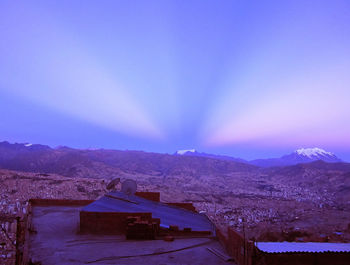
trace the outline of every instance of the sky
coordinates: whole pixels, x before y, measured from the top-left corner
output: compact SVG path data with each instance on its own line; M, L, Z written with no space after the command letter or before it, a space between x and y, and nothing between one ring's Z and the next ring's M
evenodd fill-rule
M180 149L189 149L250 159L281 156L301 147L319 147L335 153L342 159L350 161L350 2L346 0L243 1L238 0L220 1L191 0L145 1L134 0L88 1L67 0L55 1L31 1L1 0L0 8L0 140L46 144L52 146L69 146L79 148L102 148L170 153Z

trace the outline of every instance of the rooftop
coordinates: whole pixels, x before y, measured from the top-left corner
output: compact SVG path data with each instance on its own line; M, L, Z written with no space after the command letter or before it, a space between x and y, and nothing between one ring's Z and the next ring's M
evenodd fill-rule
M214 249L225 253L219 242L210 237L182 238L177 238L172 242L168 242L161 240L150 240L146 241L134 240L126 240L124 236L116 235L112 236L90 235L84 235L78 234L79 212L82 207L76 206L34 206L32 210L32 222L34 230L37 232L30 235L29 254L32 261L40 261L44 264L64 264L68 265L77 264L185 264L234 264L231 262L226 262L207 249ZM88 209L96 210L97 209L103 209L91 204ZM105 205L103 199L98 206ZM127 201L126 204L133 204ZM115 205L125 205L119 203Z

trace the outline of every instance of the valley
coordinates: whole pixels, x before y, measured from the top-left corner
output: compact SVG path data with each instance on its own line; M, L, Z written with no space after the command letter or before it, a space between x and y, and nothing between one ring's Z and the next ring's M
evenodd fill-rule
M27 199L36 198L96 199L107 192L106 186L113 178L120 177L122 181L126 179L133 179L137 182L139 191L160 191L162 201L194 202L197 210L206 214L219 227L224 230L229 226L246 234L249 238L262 240L267 239L284 240L292 234L300 240L335 241L350 241L349 227L350 213L350 163L329 163L320 161L281 167L261 167L239 162L199 156L185 156L151 153L135 151L95 150L82 150L67 148L54 149L43 146L33 146L27 147L10 145L7 152L1 152L1 166L8 169L1 170L1 200L3 205L25 204ZM9 212L2 210L3 215Z

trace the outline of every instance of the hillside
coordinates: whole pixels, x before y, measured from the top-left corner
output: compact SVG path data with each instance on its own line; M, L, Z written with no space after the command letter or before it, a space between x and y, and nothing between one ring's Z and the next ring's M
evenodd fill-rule
M128 178L136 180L140 190L160 191L162 201L171 201L194 202L197 209L204 212L220 227L231 226L238 230L242 229L244 223L250 237L260 237L265 231L298 230L305 230L316 237L324 233L332 239L335 231L343 231L341 238L336 240L350 240L350 236L346 231L350 218L350 163L329 163L318 161L310 163L279 167L262 168L242 163L205 157L159 154L134 151L96 150L83 150L67 148L67 147L55 149L32 145L30 146L16 146L15 150L5 152L6 147L0 146L0 166L25 172L2 170L1 192L3 200L17 200L24 201L33 196L59 198L83 198L94 199L103 194L110 179L120 177L122 181Z
M172 155L155 153L150 153L139 151L129 151L107 150L102 149L96 150L82 150L63 147L54 149L47 146L38 145L10 144L3 141L0 145L0 167L12 170L47 173L54 173L69 177L106 178L106 179L121 175L136 174L146 174L166 177L170 175L185 174L196 178L206 175L222 175L228 172L240 172L255 171L257 167L250 165L233 161L218 160L205 157L176 156Z

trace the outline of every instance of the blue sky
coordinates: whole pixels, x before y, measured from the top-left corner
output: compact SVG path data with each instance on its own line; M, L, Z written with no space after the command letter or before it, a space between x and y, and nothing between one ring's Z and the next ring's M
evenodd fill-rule
M178 149L196 148L201 151L238 156L249 159L282 155L300 147L320 147L336 153L342 158L350 160L350 120L349 116L350 82L350 1L119 1L0 1L0 112L0 139L15 142L30 142L48 144L52 146L65 145L82 148L96 148L131 149L172 153Z

